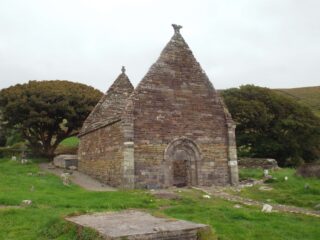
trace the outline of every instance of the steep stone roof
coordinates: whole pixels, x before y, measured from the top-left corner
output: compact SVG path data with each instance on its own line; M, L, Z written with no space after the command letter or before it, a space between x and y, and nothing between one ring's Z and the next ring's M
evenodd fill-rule
M126 104L127 99L133 91L134 88L125 72L125 68L122 66L122 72L116 79L109 89L99 101L95 107L89 115L85 121L81 130L78 136L81 136L95 130L118 121L120 120L121 114Z
M192 83L195 78L200 79L207 84L210 89L214 89L212 84L202 69L200 65L195 58L187 43L185 41L180 32L181 26L173 24L174 34L170 40L162 51L158 59L151 67L136 89L137 90L144 88L148 88L152 87L148 84L155 84L159 78L161 81L162 86L166 85L173 89L180 88L185 84Z
M211 133L211 139L215 139L221 131L225 131L226 124L231 118L220 97L206 74L194 56L191 50L180 33L181 26L173 24L174 30L174 34L164 48L156 62L152 65L147 73L129 98L126 111L132 111L134 116L134 125L136 129L143 127L145 128L134 133L137 139L140 133L146 139L161 135L165 138L169 139L176 136L181 136L187 134L197 136L201 128ZM217 136L213 135L217 132Z

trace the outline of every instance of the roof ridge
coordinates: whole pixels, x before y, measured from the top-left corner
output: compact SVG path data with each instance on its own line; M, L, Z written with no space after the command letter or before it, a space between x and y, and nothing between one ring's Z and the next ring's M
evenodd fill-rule
M88 116L85 120L79 135L83 135L89 131L91 131L102 125L106 122L115 118L120 118L122 111L125 106L126 100L131 94L133 92L134 88L125 72L125 69L123 65L120 73L109 88L101 98Z

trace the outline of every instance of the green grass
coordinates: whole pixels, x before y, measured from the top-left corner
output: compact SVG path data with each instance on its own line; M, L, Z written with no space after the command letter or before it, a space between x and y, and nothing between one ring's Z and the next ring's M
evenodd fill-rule
M64 139L60 144L61 146L68 147L77 147L79 143L79 138L77 137L71 137Z
M316 86L314 87L293 88L289 89L273 89L276 91L282 94L290 97L303 104L308 106L312 109L314 113L320 117L320 86Z
M176 203L174 206L166 210L165 213L173 217L208 224L212 226L219 238L219 240L231 240L235 239L240 240L257 239L261 240L266 239L286 239L290 240L299 239L319 239L320 235L319 226L320 228L320 219L307 217L298 215L279 213L274 213L268 214L262 213L254 207L243 206L242 208L238 209L234 208L234 203L227 202L219 199L203 199L200 194L194 193L195 194L186 193L181 201Z
M314 209L315 205L320 204L320 180L311 178L305 178L295 175L295 169L282 169L278 170L272 171L269 173L276 179L269 181L268 186L274 189L270 191L263 191L259 190L260 185L252 186L254 187L245 188L239 193L241 196L263 201L266 201L266 199L270 199L271 203L275 203L284 204L307 208ZM262 177L263 170L259 169L240 169L240 178L255 178L257 179ZM287 181L284 180L285 176L289 177Z
M101 211L110 210L118 210L130 208L155 208L155 203L151 201L152 197L142 191L94 192L86 191L77 186L73 185L69 187L64 186L58 177L49 174L43 175L38 175L39 170L36 164L21 165L14 162L1 160L0 163L0 205L20 205L21 201L25 199L29 199L33 201L32 206L20 209L0 209L0 239L77 239L77 233L76 228L69 225L65 226L63 218L69 214L74 214ZM55 233L50 227L59 229L59 233ZM32 186L34 186L34 191L30 191ZM28 173L34 173L30 177Z
M76 154L77 152L78 147L79 143L79 138L75 137L70 137L65 139L60 143L55 152L57 154Z
M263 177L264 175L263 170L261 169L252 169L242 168L244 169L239 169L239 176L240 180L249 179L259 179Z
M58 177L48 174L41 174L36 164L21 165L15 162L2 159L0 163L0 205L18 206L22 200L29 199L33 201L32 205L28 207L13 209L0 208L0 239L10 240L51 239L97 239L96 234L88 229L82 232L73 225L64 221L65 216L83 213L102 211L116 211L131 208L144 209L153 213L208 224L212 226L217 235L219 240L240 239L259 239L263 240L282 239L319 239L320 233L320 218L299 215L278 213L262 214L258 208L245 206L239 209L234 208L232 203L218 199L204 199L200 191L184 191L180 193L182 198L177 200L156 199L146 191L89 192L74 185L68 187L63 185ZM34 191L29 190L34 186Z

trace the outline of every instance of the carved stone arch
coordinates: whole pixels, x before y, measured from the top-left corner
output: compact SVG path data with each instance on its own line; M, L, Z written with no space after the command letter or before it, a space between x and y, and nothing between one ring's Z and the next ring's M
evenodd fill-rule
M164 155L163 169L164 173L164 179L165 187L169 187L174 185L179 187L182 186L194 185L198 185L198 175L199 163L201 159L201 154L199 149L195 142L190 139L185 137L181 137L173 140L168 145L165 150Z

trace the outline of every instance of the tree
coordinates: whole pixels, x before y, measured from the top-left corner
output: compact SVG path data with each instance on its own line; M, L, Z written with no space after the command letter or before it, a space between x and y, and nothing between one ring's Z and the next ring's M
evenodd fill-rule
M4 125L5 124L3 120L3 115L1 111L0 112L0 147L2 147L6 145L6 143L7 139L5 130Z
M269 157L276 158L281 166L296 165L301 161L310 162L320 157L320 119L312 113L308 107L297 103L292 100L269 89L246 84L238 89L234 88L223 91L222 95L227 106L230 112L237 124L236 135L239 156L262 157Z
M0 91L0 107L2 112L3 118L7 123L7 127L19 130L33 151L50 158L54 157L54 151L62 140L68 137L76 135L83 122L93 108L101 97L101 92L83 84L66 81L53 80L51 81L30 81L26 84L20 84L4 89Z

